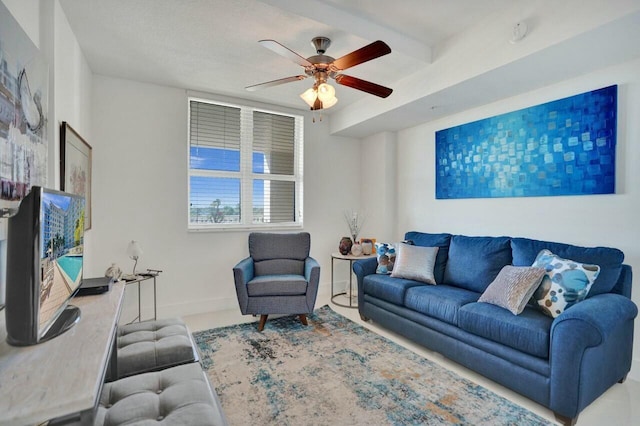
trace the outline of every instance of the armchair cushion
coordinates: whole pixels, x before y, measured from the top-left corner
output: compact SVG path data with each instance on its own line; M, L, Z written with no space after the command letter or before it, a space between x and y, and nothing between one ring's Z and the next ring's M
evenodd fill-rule
M258 296L275 296L298 295L304 295L307 290L307 282L303 276L290 274L259 276L251 280L247 285L247 289L249 297Z
M254 262L255 274L257 276L279 274L289 274L304 275L304 261L309 256L310 248L310 233L281 234L271 233L251 233L249 236L249 249L250 255Z

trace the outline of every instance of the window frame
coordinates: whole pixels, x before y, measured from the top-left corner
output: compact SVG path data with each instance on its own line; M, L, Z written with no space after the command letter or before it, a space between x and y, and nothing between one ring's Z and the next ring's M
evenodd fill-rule
M187 153L186 157L187 167L187 231L192 232L205 232L238 231L246 230L253 231L302 229L304 225L303 221L304 213L304 116L251 105L220 101L196 96L187 96ZM216 170L191 169L191 102L198 102L240 109L241 118L240 133L240 172ZM294 138L293 175L254 173L253 168L253 112L258 112L294 118ZM199 224L191 222L191 176L223 178L240 178L240 223L213 223ZM253 184L255 180L273 180L294 182L294 222L265 223L253 223ZM249 212L248 215L241 212Z

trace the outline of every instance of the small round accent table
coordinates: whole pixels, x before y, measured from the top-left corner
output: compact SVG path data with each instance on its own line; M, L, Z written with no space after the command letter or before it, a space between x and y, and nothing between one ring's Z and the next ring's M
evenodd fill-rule
M349 308L358 308L357 299L357 294L353 294L353 275L352 266L354 261L375 257L375 254L369 255L363 255L355 256L350 254L344 255L338 252L331 253L331 301L336 305ZM349 285L348 292L346 291L338 293L334 293L334 260L343 260L349 262ZM348 296L348 304L341 303L336 300L340 296Z

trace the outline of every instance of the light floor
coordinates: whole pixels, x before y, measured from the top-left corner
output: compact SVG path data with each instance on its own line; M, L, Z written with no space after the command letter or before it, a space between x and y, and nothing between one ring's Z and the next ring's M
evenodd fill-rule
M327 304L337 312L357 323L372 330L421 355L475 382L553 422L556 421L551 411L526 398L471 371L445 358L439 354L428 350L374 323L361 321L357 309L352 309L340 307L330 302L329 296L319 294L316 303L316 308ZM640 382L629 379L624 383L615 385L589 406L579 415L577 425L582 426L597 426L640 425ZM257 322L258 318L251 316L242 316L238 308L231 310L182 317L192 332L201 330L246 322Z

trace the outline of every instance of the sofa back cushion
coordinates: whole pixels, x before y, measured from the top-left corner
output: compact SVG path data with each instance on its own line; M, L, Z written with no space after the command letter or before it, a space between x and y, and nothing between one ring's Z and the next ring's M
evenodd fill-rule
M503 267L512 263L512 257L509 237L473 237L458 235L453 235L451 239L446 267L444 274L444 284L455 286L482 293L497 276Z
M437 283L442 283L444 278L444 272L447 261L450 242L451 238L451 234L443 233L436 234L419 232L415 231L410 231L405 234L405 240L409 240L413 242L413 245L425 247L438 247L438 252L436 258L434 270L434 276Z
M548 249L557 256L577 262L582 263L598 265L600 268L600 273L589 291L587 298L599 294L611 292L620 277L624 256L623 252L615 248L601 247L588 248L561 243L535 240L523 238L512 238L511 243L514 266L531 266L536 259L539 252L544 249Z

